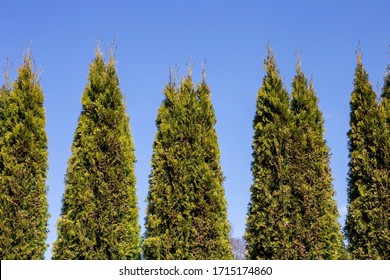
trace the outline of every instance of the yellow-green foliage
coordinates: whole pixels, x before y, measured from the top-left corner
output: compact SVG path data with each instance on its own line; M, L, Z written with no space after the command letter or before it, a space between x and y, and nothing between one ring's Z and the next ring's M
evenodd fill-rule
M149 259L231 259L232 255L229 240L229 225L227 219L226 202L224 197L223 178L220 163L220 155L216 133L214 127L216 121L213 108L211 104L209 88L204 80L195 90L190 74L181 81L180 88L176 88L173 83L167 84L164 92L166 97L159 110L156 123L158 129L153 146L152 169L150 177L150 188L147 200L148 204L147 211L145 239L143 245L144 258Z
M48 211L46 178L47 174L47 138L45 130L45 111L43 107L44 98L37 75L34 71L31 53L29 51L24 57L23 63L18 70L18 76L11 89L9 85L3 86L0 90L0 259L43 259L47 246L46 241L47 231Z
M390 166L389 155L390 148L389 129L386 119L385 102L382 107L378 105L377 98L368 79L368 75L364 68L359 54L355 73L354 86L350 102L350 129L348 133L349 141L349 157L348 200L349 204L345 228L345 233L349 242L348 249L354 259L390 259L390 224L389 220L390 204L390 175L389 170ZM383 103L387 98L387 81L386 79L383 94Z
M254 135L252 147L253 151L252 169L253 181L251 188L251 198L249 203L245 237L247 250L247 259L288 259L293 258L295 251L292 240L294 230L291 218L291 188L288 176L288 156L287 151L290 134L288 123L290 114L288 93L283 84L275 62L275 58L269 47L268 53L264 62L266 73L261 87L257 95L256 112L253 123Z
M66 177L66 185L61 216L58 221L58 240L54 243L53 254L53 259L138 259L140 251L139 238L138 211L135 184L134 164L135 160L133 140L130 132L129 119L126 113L113 58L106 64L100 51L98 51L95 58L91 64L88 82L82 98L82 110L76 130L72 147L72 154L69 159Z
M329 150L324 139L323 119L317 104L317 98L311 84L309 85L298 63L297 73L292 84L292 98L291 102L279 74L274 57L269 47L265 64L266 74L263 79L263 83L258 93L256 112L253 124L254 131L252 172L253 176L253 183L251 187L251 198L248 209L247 226L245 235L248 259L339 259L345 257L343 239L338 221L338 212L335 200L329 163Z
M293 242L294 254L288 257L295 259L341 259L346 257L340 225L337 221L339 217L332 184L329 149L324 138L324 120L318 106L318 100L314 91L312 84L308 82L300 67L300 60L297 66L297 72L292 84L291 117L290 121L291 137L288 150L289 158L289 181L291 185L292 208L291 225L294 229Z

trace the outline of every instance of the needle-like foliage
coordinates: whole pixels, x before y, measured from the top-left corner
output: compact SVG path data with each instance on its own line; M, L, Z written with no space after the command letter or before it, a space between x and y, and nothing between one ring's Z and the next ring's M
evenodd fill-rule
M47 247L46 240L47 233L48 211L46 178L48 169L47 160L48 155L47 148L47 138L45 130L45 110L43 106L44 98L38 77L34 69L31 52L29 50L24 56L23 62L18 71L18 76L11 89L9 82L0 89L0 259L43 259Z
M256 111L253 123L254 135L252 147L253 151L252 171L253 183L250 189L251 195L248 211L245 236L247 251L247 258L252 259L289 259L294 257L295 251L292 240L294 232L291 219L291 186L288 176L288 148L290 136L289 121L290 116L289 97L278 71L274 55L269 46L267 56L264 62L266 73L261 87L257 95Z
M354 87L351 97L350 104L351 110L350 114L349 149L348 200L349 204L345 228L345 233L349 243L348 248L353 259L390 259L390 224L389 220L390 206L390 195L389 152L390 148L389 139L389 131L386 119L385 106L378 106L377 97L368 79L368 75L363 66L361 54L357 55L357 66L355 72ZM385 83L383 100L387 100L387 88Z
M216 121L210 97L210 90L204 80L195 90L190 74L182 80L178 89L173 82L168 83L164 91L165 98L158 112L156 123L158 128L153 147L152 170L150 177L150 187L147 199L148 204L147 211L145 239L143 245L145 259L231 259L232 255L229 240L229 225L227 219L226 201L224 197L223 178L220 163L220 155L216 132L214 126Z
M69 159L66 177L66 185L61 216L58 221L58 240L54 243L53 254L53 259L139 259L140 243L138 219L138 212L135 183L134 164L135 160L133 140L130 132L129 119L126 113L123 97L119 87L119 81L116 71L114 59L111 55L109 62L105 63L102 53L97 51L96 56L90 66L90 71L87 85L82 98L82 110L76 130L72 147L72 154Z
M329 149L324 138L324 120L318 106L318 101L311 81L309 84L301 69L299 60L296 68L297 72L292 84L291 119L291 143L289 147L289 181L291 185L292 199L293 204L291 222L294 229L293 246L295 252L294 259L340 259L345 257L345 253L340 225L338 221L338 216L337 204L335 200L330 167L330 156Z

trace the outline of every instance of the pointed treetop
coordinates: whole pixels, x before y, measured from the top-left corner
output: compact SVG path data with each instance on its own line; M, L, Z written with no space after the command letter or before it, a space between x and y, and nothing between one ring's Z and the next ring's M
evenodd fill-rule
M355 53L356 53L356 57L358 64L362 64L362 60L363 56L362 54L362 50L361 45L359 40L357 49Z
M28 46L23 54L23 62L27 65L29 65L33 63L32 53L31 48L31 41L29 45L30 46Z
M206 59L204 59L204 62L202 64L202 84L205 84L206 82L206 76L207 68Z
M31 52L32 41L30 41L28 45L28 46L23 54L23 61L27 64L29 63L27 62L32 62L33 58L32 60L32 50Z
M4 67L5 83L4 85L6 89L10 89L11 87L11 83L9 75L9 71L11 67L12 69L12 64L11 66L7 57L6 61L6 65Z
M267 56L271 54L272 52L271 44L269 40L268 39L267 46Z
M114 35L113 37L109 51L110 62L112 60L116 61L115 60L115 58L117 49L117 45L116 40Z
M270 41L268 41L267 46L267 60L272 59L270 58L274 56L270 43Z
M192 69L195 63L193 60L192 56L190 56L189 61L187 64L187 68L188 76L191 77L192 73Z
M24 69L28 69L28 73L30 73L30 76L33 82L35 83L39 82L41 74L41 71L36 69L36 66L33 57L31 49L31 41L22 56L23 58L23 62L22 64L24 67L19 68L18 72L19 71L25 67L27 67Z
M268 42L267 47L267 56L264 62L264 66L266 71L269 72L277 71L277 69L275 55L272 50L270 44L270 42Z
M301 67L301 51L302 50L298 49L296 55L297 62L296 63L296 70L298 73L302 72Z
M115 51L111 46L108 52L109 52L109 60L107 64L108 69L112 69L116 72L115 66L117 62L115 56Z
M96 41L96 46L94 50L95 52L96 57L100 57L99 58L103 57L102 48L103 42L102 44L102 40L101 38Z
M175 87L177 83L177 78L179 69L177 65L173 66L175 67L169 66L169 85L170 85Z

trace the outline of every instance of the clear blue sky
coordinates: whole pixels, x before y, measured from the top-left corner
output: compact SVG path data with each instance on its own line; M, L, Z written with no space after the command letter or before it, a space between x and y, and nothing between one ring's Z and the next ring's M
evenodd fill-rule
M236 236L243 236L252 175L250 171L252 135L252 121L254 116L256 96L264 75L263 60L266 54L267 40L271 42L283 80L289 90L294 75L297 49L301 49L302 67L307 76L313 78L316 91L320 100L319 104L325 118L326 137L332 153L331 164L342 224L345 216L348 161L347 138L349 115L349 101L356 62L355 53L359 40L364 54L363 61L375 90L382 88L385 69L389 61L390 30L388 18L390 1L354 1L350 0L312 1L168 1L99 1L95 0L71 1L3 1L1 5L0 25L2 30L0 49L0 67L5 66L7 57L12 64L10 75L14 80L23 53L30 43L37 66L41 73L41 85L44 91L49 147L48 199L51 217L49 227L48 244L56 240L55 225L60 213L66 168L74 133L81 108L80 99L87 80L89 64L93 58L97 39L103 40L103 50L108 50L114 36L117 46L116 56L121 88L126 97L126 104L136 148L136 162L137 189L140 211L140 222L143 228L144 222L152 146L156 130L155 118L163 97L162 91L168 79L169 65L178 65L181 76L186 73L186 64L191 56L195 63L193 74L196 83L201 78L201 64L206 58L208 67L207 77L217 118L217 129L221 151L229 218ZM45 258L52 257L49 247ZM0 83L5 81L1 70Z

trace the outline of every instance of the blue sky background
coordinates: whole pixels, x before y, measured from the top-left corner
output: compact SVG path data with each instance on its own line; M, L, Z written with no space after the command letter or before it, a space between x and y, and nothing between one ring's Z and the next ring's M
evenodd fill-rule
M24 52L30 44L37 67L41 74L41 83L45 96L49 156L48 191L50 218L48 241L49 245L57 239L55 225L60 213L66 168L74 133L81 108L80 99L87 81L88 70L98 38L103 41L103 50L108 50L114 37L117 46L116 57L121 89L125 96L137 156L136 171L141 226L144 222L152 146L156 130L155 118L163 97L162 91L168 79L170 65L179 67L179 77L186 74L186 64L191 57L194 62L193 77L196 84L201 78L201 63L207 58L207 77L217 118L217 129L221 152L229 219L233 227L233 236L243 236L252 175L250 171L252 135L252 121L254 116L256 96L264 74L263 64L267 42L271 42L284 83L289 91L295 71L295 54L301 49L302 67L308 78L313 78L321 109L325 118L326 137L332 153L331 164L337 201L341 215L340 222L344 223L347 200L346 196L348 163L347 136L349 117L349 101L356 63L355 52L359 41L363 52L363 62L375 90L380 91L386 67L390 60L389 54L390 34L388 16L390 1L354 1L350 0L310 1L202 1L127 1L123 0L109 1L86 0L56 1L1 1L0 25L2 32L0 47L0 66L5 66L7 57L11 65L10 76L14 80ZM47 259L51 257L50 247L45 255ZM1 70L0 84L5 81Z

